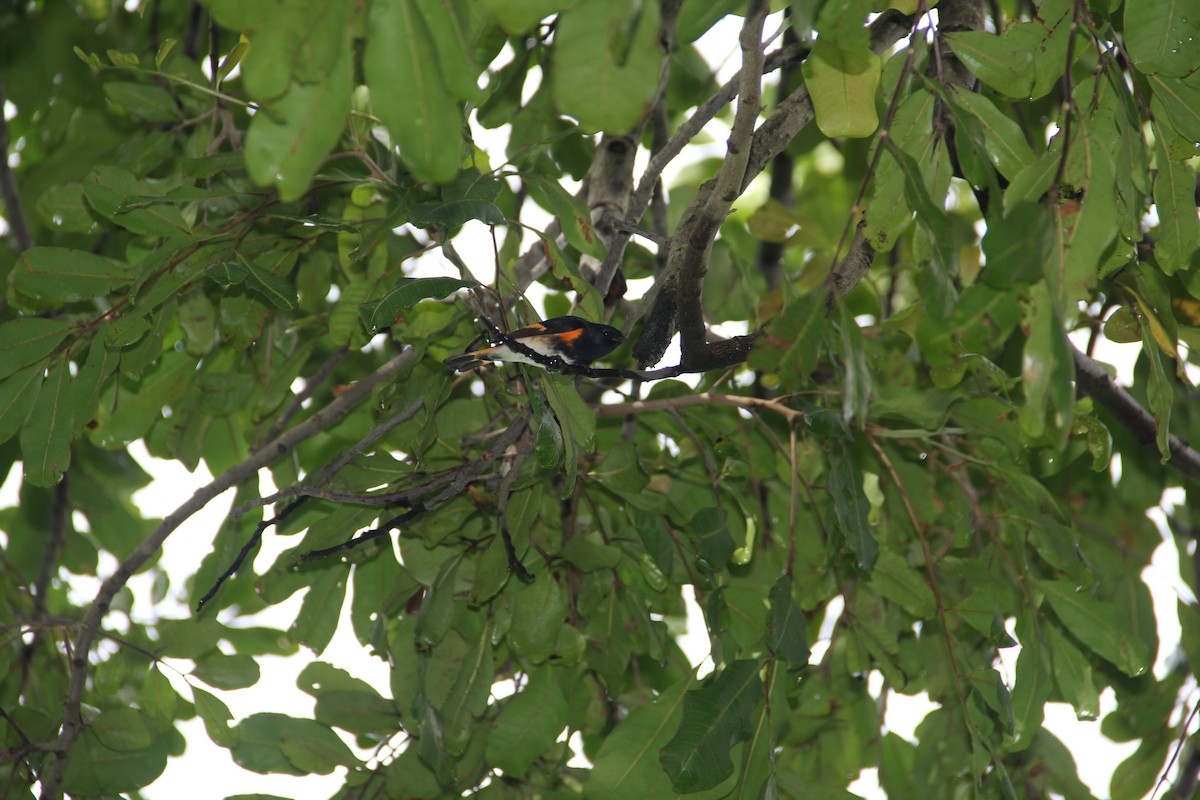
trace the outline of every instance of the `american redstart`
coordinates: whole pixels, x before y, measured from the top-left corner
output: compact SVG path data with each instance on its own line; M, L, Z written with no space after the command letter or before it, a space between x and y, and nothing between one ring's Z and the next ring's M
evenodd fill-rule
M591 322L575 316L559 316L505 334L506 338L541 356L560 359L567 364L585 366L611 352L626 340L620 331L612 326ZM506 341L494 346L444 359L444 364L459 371L465 371L492 361L506 361L526 363L541 367L547 366L509 346Z

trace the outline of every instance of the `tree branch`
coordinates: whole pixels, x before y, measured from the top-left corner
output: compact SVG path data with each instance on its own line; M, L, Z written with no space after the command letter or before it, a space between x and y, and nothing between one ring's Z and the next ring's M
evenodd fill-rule
M404 351L355 384L307 420L282 434L196 492L155 528L102 584L95 598L86 611L71 650L70 677L63 705L64 716L61 733L53 745L56 757L43 776L41 800L57 800L61 797L68 752L82 730L81 705L88 669L88 658L95 637L114 597L143 564L158 552L166 538L186 520L220 494L255 475L262 468L308 439L338 423L356 406L368 397L376 385L390 378L414 359L414 349L406 347Z
M1134 434L1136 440L1148 447L1155 447L1158 425L1153 415L1113 380L1099 363L1072 345L1077 384L1080 391L1093 398ZM871 265L876 251L862 237L860 228L846 258L831 275L831 288L826 302L831 308L863 278ZM1175 434L1168 434L1169 463L1185 475L1195 480L1200 480L1200 453Z
M681 333L682 365L697 372L713 368L713 360L705 339L706 331L701 303L703 283L716 234L744 184L756 120L760 111L761 81L764 64L762 36L768 5L764 0L750 0L739 40L744 58L740 74L738 107L727 145L727 156L716 176L702 187L672 236L666 267L662 274L653 310L634 349L634 356L642 368L659 361L676 329Z
M16 250L18 254L34 246L35 242L29 229L16 179L8 163L9 131L7 121L0 112L0 195L3 200L5 209L5 217L16 244ZM0 79L0 111L2 111L7 99L3 81Z
M703 266L696 269L706 269L711 243L710 238L699 248L689 248L690 257L682 252L671 261L653 290L653 305L642 333L634 349L634 356L642 366L657 362L665 352L675 332L684 330L680 318L682 303L681 272L687 257L702 259ZM801 86L776 106L775 110L754 133L741 182L741 190L771 162L814 117L812 105L806 87ZM868 27L871 37L871 49L877 53L883 53L911 31L913 17L890 9L877 17ZM711 183L702 186L695 201L685 213L673 239L681 250L699 233L707 237L715 237L716 229L697 231L698 210L707 206L712 188ZM682 336L686 349L687 336ZM690 366L704 366L702 362ZM693 343L692 352L697 350Z
M639 413L676 410L682 408L699 405L724 405L749 410L766 410L783 416L791 423L802 423L807 419L803 412L791 408L776 400L750 396L721 394L714 391L700 394L682 395L677 397L638 401L600 406L597 410L597 417L616 417Z
M320 496L321 488L351 460L393 428L414 416L424 406L424 398L419 398L407 407L373 428L369 433L314 477L310 476L301 486L288 488L295 490L310 487L313 491L278 492L255 502L231 511L230 517L238 517L252 509L276 502L284 497L298 497L269 519L262 520L226 570L216 579L211 587L197 603L196 610L198 614L214 596L225 582L234 575L261 540L266 529L280 524L303 505L310 496ZM313 387L321 381L314 378L312 382ZM322 368L329 366L332 371L332 362L327 362ZM344 355L346 351L344 347L337 352Z
M630 201L624 222L629 226L636 226L650 203L657 185L665 168L683 149L717 114L736 97L742 74L740 69L728 82L696 109L692 116L681 125L661 149L653 154ZM617 268L621 262L625 248L633 231L632 227L618 231L610 244L596 284L601 293L606 293ZM808 47L783 47L766 58L764 73L778 69L785 65L797 62L807 55Z
M1132 433L1137 441L1149 448L1155 448L1158 424L1153 415L1125 390L1113 380L1099 363L1072 346L1077 384L1081 391L1094 399L1107 410ZM1174 434L1168 434L1169 463L1185 475L1195 480L1200 480L1200 454L1186 442Z
M338 545L306 553L301 556L301 561L308 561L326 557L352 549L389 533L396 528L420 515L433 510L462 494L463 489L474 480L494 461L519 439L524 432L532 414L527 405L481 457L452 471L452 480L434 497L420 503L377 527Z

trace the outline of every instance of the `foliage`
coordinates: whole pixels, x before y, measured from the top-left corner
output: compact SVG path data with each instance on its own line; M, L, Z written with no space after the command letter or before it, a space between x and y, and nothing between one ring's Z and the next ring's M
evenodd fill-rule
M926 3L795 2L766 25L786 32L763 53L765 3L578 0L130 3L9 3L0 15L8 163L0 173L10 248L0 249L0 473L20 465L19 505L0 509L6 664L0 683L6 796L134 795L188 748L177 726L195 717L240 766L261 773L345 775L340 797L538 797L838 797L868 767L891 798L1088 796L1065 746L1041 725L1049 701L1096 719L1102 691L1116 692L1102 733L1140 746L1114 773L1111 796L1136 799L1151 790L1173 750L1200 646L1200 610L1180 601L1181 651L1156 673L1157 623L1142 571L1162 538L1147 516L1168 489L1200 478L1200 422L1186 372L1200 350L1200 245L1195 168L1200 129L1200 16L1169 0L1044 0ZM561 375L519 366L455 376L440 361L480 340L479 311L508 326L568 312L573 300L585 316L623 326L635 344L612 355L625 376L654 365L678 330L684 355L669 379ZM317 660L299 678L316 711L232 717L221 694L257 685L259 656L325 650L342 620L392 674L381 687ZM172 585L158 561L163 541L190 515L230 488L236 508L185 585ZM151 480L129 452L132 443L216 477L165 520L144 519L131 497ZM722 87L694 41L729 14L742 14L743 71ZM701 679L678 645L687 585L704 611L714 671ZM1128 392L1074 343L1101 338L1142 345ZM153 575L153 603L172 593L199 611L183 619L133 617L130 577ZM926 694L932 705L912 742L882 728L888 696ZM728 154L717 163L692 156L698 129L713 116L728 126ZM255 628L252 615L303 592L290 629ZM495 236L496 287L481 286L459 252L489 252ZM262 534L295 543L261 575L250 567ZM1179 552L1190 552L1200 522L1182 505L1171 520ZM709 343L706 322L762 334ZM663 165L677 157L694 163L656 193ZM183 695L164 673L163 658L190 669ZM489 128L508 134L503 154L474 143ZM444 275L413 274L435 252L454 267ZM623 295L642 278L656 287L645 304ZM999 652L1020 646L1014 674L1002 674ZM640 176L632 167L639 148L656 154ZM262 498L260 470L282 491ZM1197 592L1188 559L1180 580Z

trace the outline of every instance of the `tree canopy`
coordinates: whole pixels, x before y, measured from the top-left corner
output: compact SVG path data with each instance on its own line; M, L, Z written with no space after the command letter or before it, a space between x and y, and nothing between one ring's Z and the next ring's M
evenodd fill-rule
M1064 702L1091 720L1110 689L1117 708L1096 723L1107 738L1139 745L1112 775L1111 798L1142 798L1167 774L1190 797L1200 766L1189 732L1200 632L1195 596L1179 599L1179 651L1154 670L1161 644L1144 568L1164 537L1146 515L1172 486L1191 494L1200 475L1200 413L1192 383L1200 347L1200 231L1196 169L1200 133L1200 14L1167 0L859 0L445 0L30 2L0 9L0 179L6 247L0 247L0 475L19 469L19 503L0 510L4 669L0 676L0 775L5 797L135 796L189 747L177 726L192 718L247 771L345 776L338 798L539 797L842 798L863 770L874 768L888 798L1089 796L1066 745L1042 726L1047 703ZM569 313L621 327L630 342L592 370L504 366L457 374L441 362L517 326ZM298 681L315 705L234 718L222 697L258 683L257 657L325 651L340 623L391 672L378 686L318 659ZM151 479L129 452L137 441L155 455L215 477L164 519L147 519L131 499ZM159 561L164 542L189 517L227 491L235 507L186 581L172 580ZM713 671L701 679L678 645L688 586L704 614ZM737 73L723 83L695 41L732 15L740 29ZM1180 583L1197 595L1195 509L1175 506L1166 543L1181 553ZM888 698L924 694L931 706L911 739L885 729ZM132 616L132 576L151 575L150 602L180 598L188 616ZM1094 357L1100 341L1141 344L1129 382ZM290 628L256 625L254 615L303 592ZM264 535L291 542L274 564L255 562ZM1002 670L1000 652L1018 647L1014 673Z

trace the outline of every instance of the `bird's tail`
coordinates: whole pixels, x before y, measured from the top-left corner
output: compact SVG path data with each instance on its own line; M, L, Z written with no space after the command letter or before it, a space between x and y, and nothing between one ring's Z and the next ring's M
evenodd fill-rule
M466 371L490 363L486 356L491 351L487 349L466 353L449 357L443 360L443 364L460 372Z

